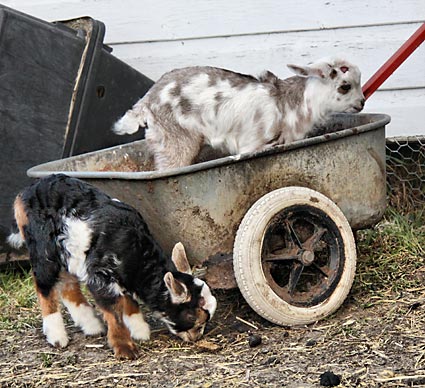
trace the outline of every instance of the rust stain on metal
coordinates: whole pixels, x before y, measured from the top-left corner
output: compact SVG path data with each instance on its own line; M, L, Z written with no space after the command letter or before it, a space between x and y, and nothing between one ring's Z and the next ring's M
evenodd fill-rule
M155 186L152 181L148 181L150 182L147 182L147 191L149 194L153 194L155 192L154 188Z
M222 233L223 229L222 225L217 224L211 216L207 209L202 209L198 206L193 206L191 209L192 214L194 217L198 217L205 221L207 223L208 227L210 233L213 233L213 235L218 236Z

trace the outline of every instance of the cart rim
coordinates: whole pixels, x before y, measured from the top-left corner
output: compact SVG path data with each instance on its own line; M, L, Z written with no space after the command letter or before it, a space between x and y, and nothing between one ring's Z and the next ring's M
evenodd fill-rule
M390 116L384 114L376 113L342 114L332 115L334 119L353 116L370 120L365 124L340 130L322 135L300 140L287 144L279 145L265 150L242 154L228 156L204 162L183 167L166 170L156 171L127 172L111 171L70 171L56 170L51 166L56 167L57 161L49 162L30 168L27 172L28 177L38 178L57 173L63 173L69 176L77 177L83 179L112 179L135 180L152 180L166 178L171 178L213 168L219 167L241 162L249 159L253 159L281 153L299 148L321 143L333 141L343 138L382 128L391 121ZM68 161L70 162L95 155L102 152L118 150L120 151L124 150L128 147L134 147L146 140L140 140L134 142L84 154L62 159L63 162Z

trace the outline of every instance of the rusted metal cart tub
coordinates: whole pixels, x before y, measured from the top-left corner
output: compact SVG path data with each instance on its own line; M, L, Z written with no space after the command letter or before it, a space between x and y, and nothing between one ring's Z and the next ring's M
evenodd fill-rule
M28 176L36 178L59 172L90 182L112 196L130 204L142 214L155 238L167 253L177 241L182 241L192 264L213 288L228 288L237 286L251 307L264 318L281 325L307 324L328 316L342 304L352 285L356 264L356 249L352 230L369 227L380 221L386 206L385 148L385 126L390 120L389 116L381 114L340 114L333 117L326 127L325 134L255 153L225 157L167 171L152 171L152 159L143 140L39 165L28 170Z

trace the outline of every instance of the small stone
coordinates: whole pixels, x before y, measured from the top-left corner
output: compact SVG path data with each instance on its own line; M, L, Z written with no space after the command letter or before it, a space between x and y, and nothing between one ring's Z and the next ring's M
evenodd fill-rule
M317 341L313 339L311 339L307 341L306 346L308 347L312 347L316 345L317 343Z
M276 365L280 363L280 361L277 357L273 356L271 357L269 357L264 363L264 365Z
M332 372L331 371L327 371L320 375L320 385L323 386L332 387L337 386L340 384L341 380L340 376L336 375Z
M262 342L262 340L261 336L255 334L251 334L249 337L248 341L251 348L259 346Z

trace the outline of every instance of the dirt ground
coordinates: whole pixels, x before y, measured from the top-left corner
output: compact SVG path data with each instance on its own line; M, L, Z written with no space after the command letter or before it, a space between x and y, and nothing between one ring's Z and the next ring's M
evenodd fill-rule
M43 337L39 315L35 319L34 325L0 332L0 387L7 387L184 387L320 387L320 376L328 370L341 378L340 387L396 387L425 386L425 342L423 337L425 322L422 318L425 287L378 299L376 304L371 297L367 305L353 295L349 296L343 306L331 317L307 327L278 327L262 319L251 310L237 290L215 292L219 303L217 313L209 325L204 339L198 344L187 344L173 337L148 314L147 318L153 327L151 342L139 343L140 357L134 361L116 361L104 337L87 338L69 323L68 330L71 340L67 348L57 349L50 347ZM261 337L261 344L250 346L254 335ZM22 311L17 314L16 320L21 315L34 313L29 311Z

